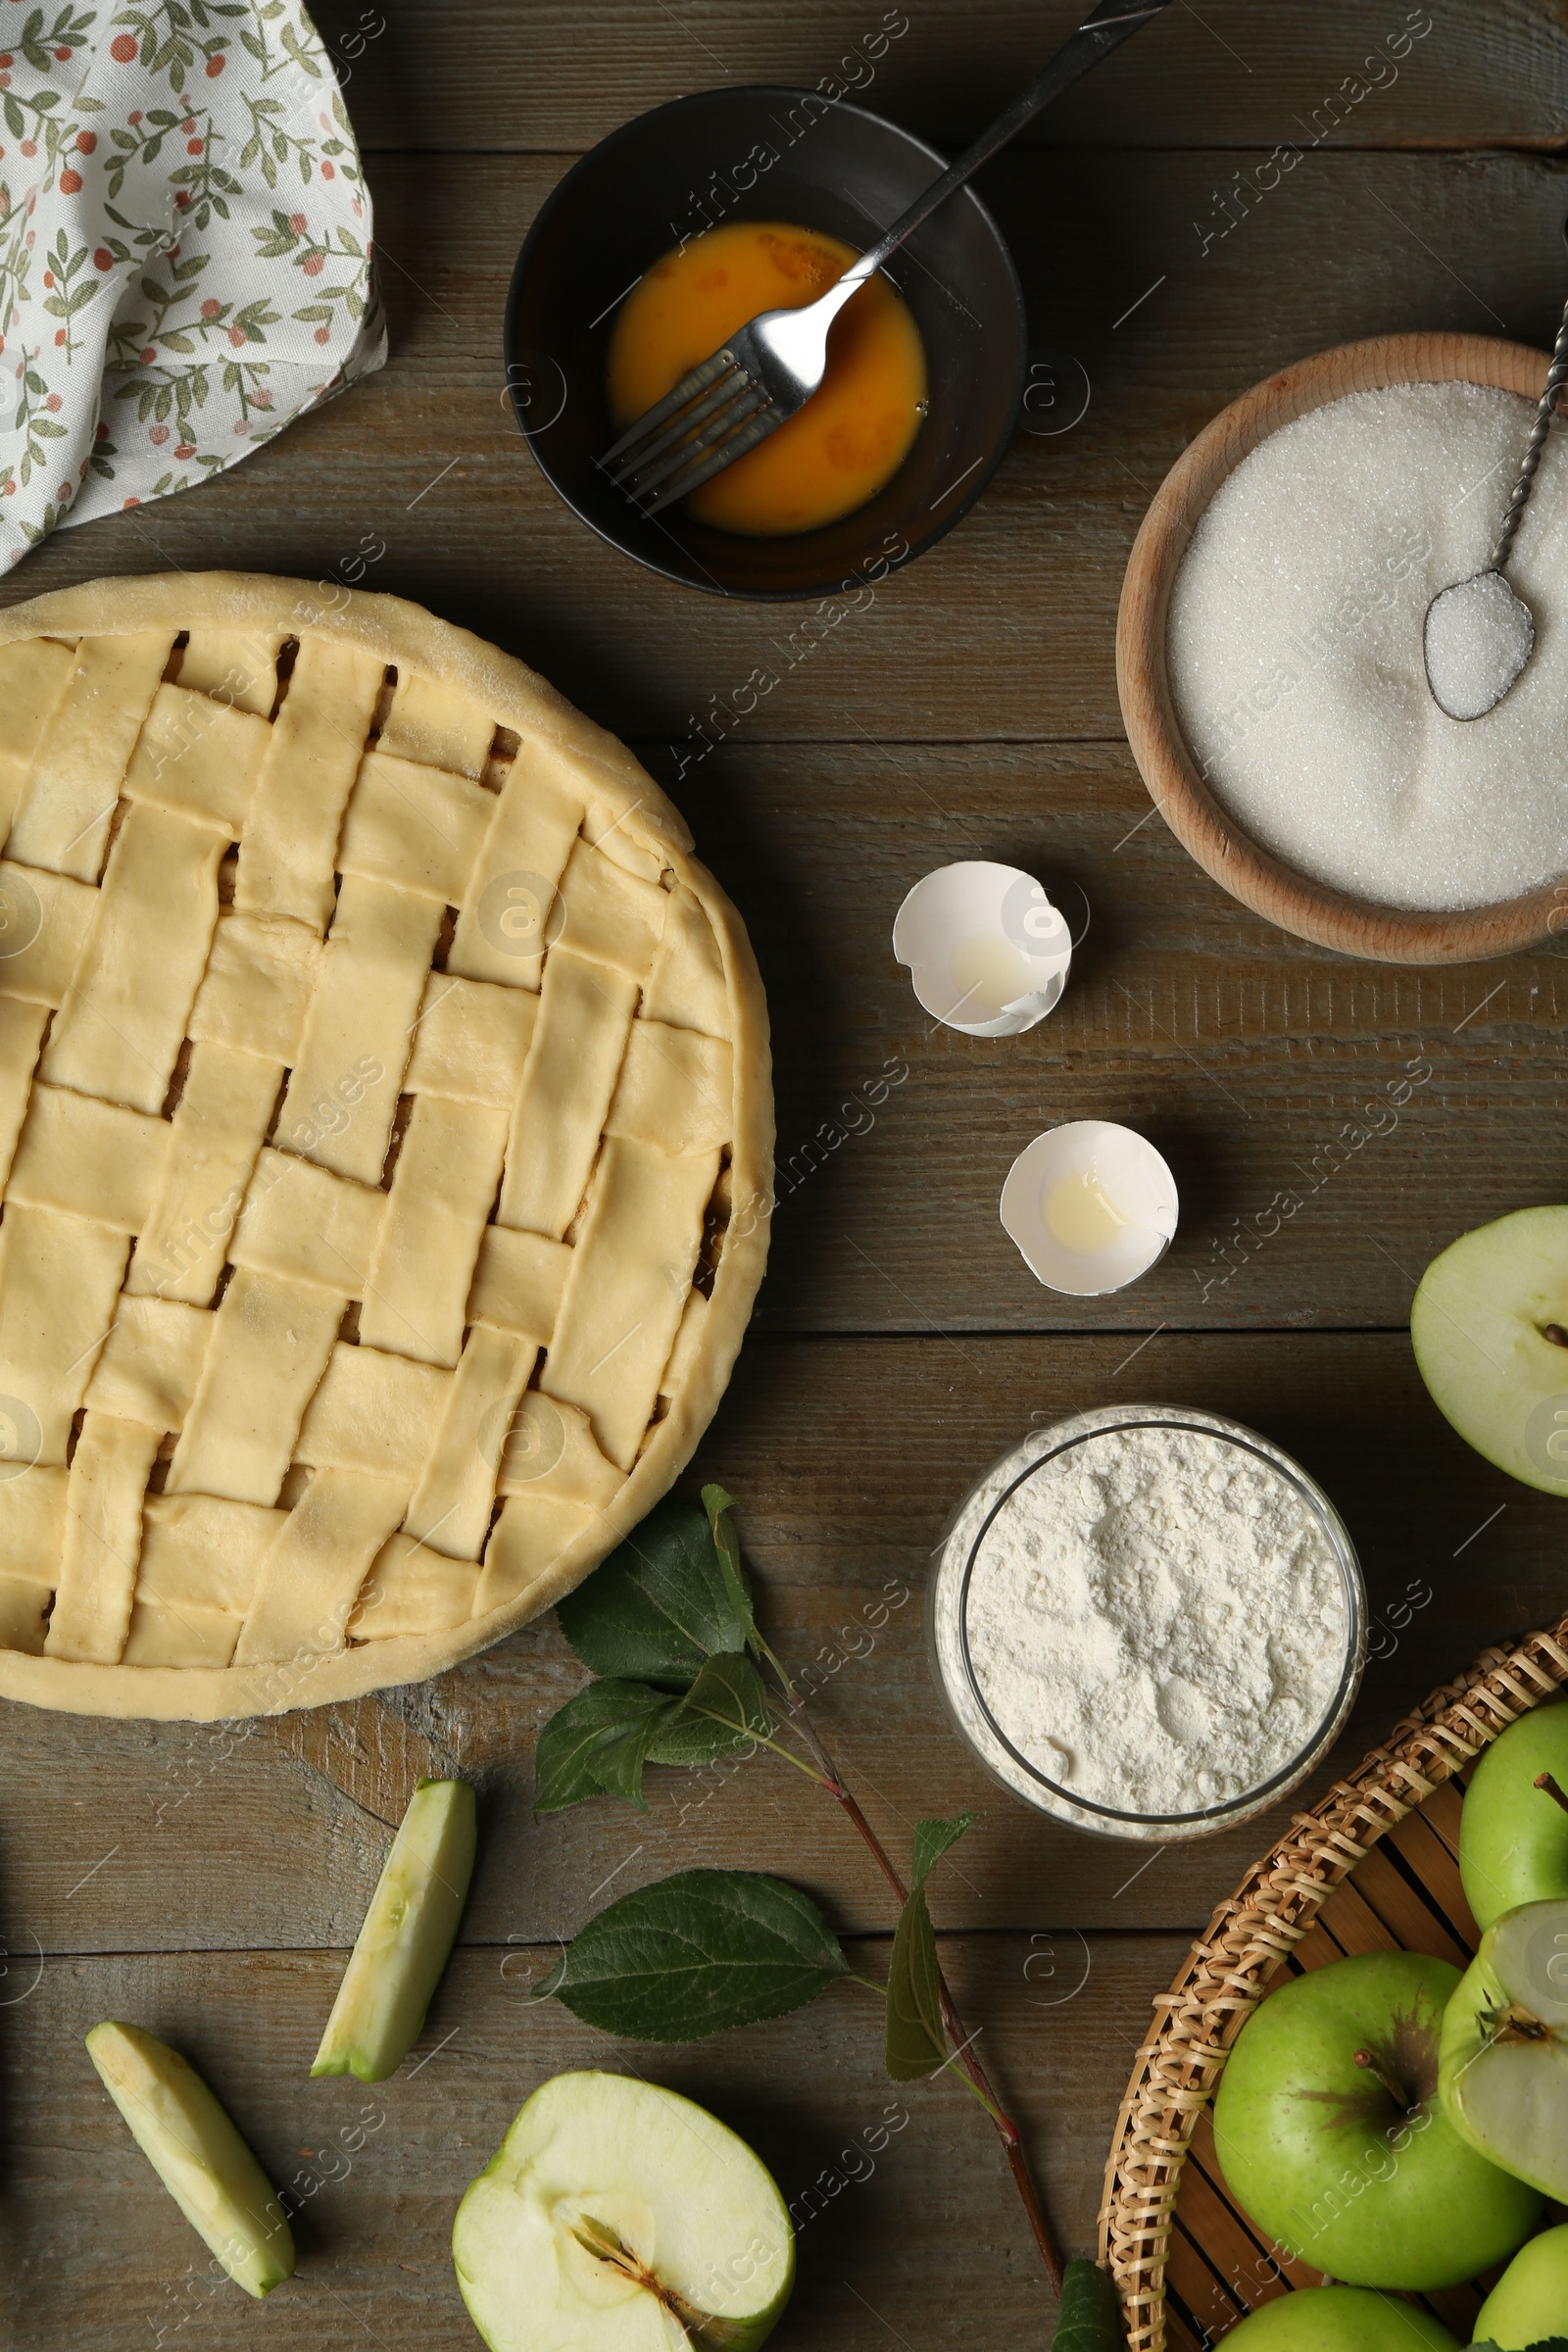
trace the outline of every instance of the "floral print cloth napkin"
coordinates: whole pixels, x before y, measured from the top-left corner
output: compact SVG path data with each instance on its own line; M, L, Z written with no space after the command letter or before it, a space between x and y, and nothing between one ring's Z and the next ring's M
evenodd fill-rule
M118 7L0 0L0 571L55 528L164 496L231 466L299 415L383 363L387 345L372 276L370 201L331 63L299 0L143 0Z

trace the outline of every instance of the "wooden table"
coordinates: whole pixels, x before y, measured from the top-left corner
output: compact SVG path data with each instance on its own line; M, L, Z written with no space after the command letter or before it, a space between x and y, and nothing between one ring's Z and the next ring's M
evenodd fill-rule
M208 487L53 538L5 581L8 600L101 573L229 565L338 579L375 538L386 548L365 576L523 654L666 781L751 925L772 1000L785 1198L756 1326L697 1468L731 1487L775 1639L790 1658L830 1664L819 1716L884 1837L904 1850L915 1818L975 1806L981 1820L938 1881L934 1903L955 1988L1018 2114L1068 2248L1090 2250L1110 2122L1155 1993L1276 1819L1215 1842L1150 1853L1056 1831L990 1785L947 1726L926 1667L920 1601L931 1547L956 1495L1030 1421L1104 1400L1168 1399L1235 1412L1298 1453L1343 1506L1384 1632L1341 1762L1486 1643L1562 1611L1562 1506L1493 1471L1442 1423L1415 1375L1404 1324L1419 1271L1461 1229L1563 1192L1560 956L1436 973L1339 962L1248 917L1194 867L1152 812L1120 734L1111 657L1119 577L1142 511L1184 442L1245 385L1302 352L1387 328L1456 327L1549 342L1563 284L1568 53L1551 0L1443 8L1178 2L985 178L1023 273L1040 347L1077 358L1093 395L1075 429L1020 436L975 514L784 675L756 717L674 782L696 724L784 635L790 615L669 588L600 547L544 487L505 409L500 318L509 270L532 213L575 154L645 106L716 81L861 79L861 99L952 146L981 123L1072 22L1064 0L915 0L866 85L863 39L900 13L835 0L760 11L751 0L329 0L321 27L341 53L374 23L347 87L374 191L393 352L386 370ZM534 1825L532 1739L581 1675L549 1620L431 1686L226 1734L5 1710L0 1722L0 2110L5 2343L33 2352L170 2344L442 2348L472 2344L446 2250L453 2207L526 2092L563 2066L628 2063L708 2101L748 2132L792 2199L820 2183L779 2349L1044 2343L1052 2302L986 2121L953 2078L897 2090L880 2074L876 2022L853 1987L767 2029L670 2053L609 2044L524 1988L609 1894L698 1862L777 1870L807 1886L877 1965L892 1915L859 1848L798 1777L761 1757L712 1789L654 1771L646 1814L605 1802ZM484 1849L462 1939L416 2061L377 2090L306 2079L321 2018L414 1776L432 1767L470 1774L482 1788ZM105 2015L133 2018L181 2043L234 2107L274 2175L318 2183L298 2226L300 2272L261 2312L221 2285L102 2095L79 2037ZM900 897L931 865L978 854L1083 891L1094 915L1061 1010L1026 1038L988 1045L927 1028L888 944ZM1158 1143L1179 1178L1182 1232L1159 1269L1119 1299L1070 1302L1037 1288L997 1223L1002 1175L1042 1126L1084 1114L1127 1119ZM1394 1129L1367 1141L1363 1109L1412 1065L1426 1071ZM326 2151L364 2109L368 2135L344 2179ZM1280 142L1302 153L1266 194L1252 175ZM865 1089L891 1062L909 1073L870 1115ZM889 2113L896 2129L865 2180L864 2134ZM1302 1206L1267 1233L1277 1193Z

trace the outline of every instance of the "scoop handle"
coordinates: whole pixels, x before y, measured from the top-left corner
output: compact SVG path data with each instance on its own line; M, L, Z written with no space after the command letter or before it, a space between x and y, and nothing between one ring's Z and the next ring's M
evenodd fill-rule
M1529 499L1560 389L1568 377L1568 305L1565 306L1550 364L1519 469L1487 568L1499 571L1504 568Z

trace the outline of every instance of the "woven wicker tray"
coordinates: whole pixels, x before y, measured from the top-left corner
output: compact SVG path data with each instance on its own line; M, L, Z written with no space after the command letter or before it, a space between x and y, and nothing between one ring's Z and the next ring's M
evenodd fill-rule
M1100 2251L1121 2293L1132 2352L1197 2352L1264 2301L1320 2281L1319 2274L1280 2256L1231 2200L1215 2156L1209 2108L1230 2045L1279 1973L1297 1974L1352 1953L1402 1947L1464 1963L1478 1939L1457 1868L1459 1775L1507 1725L1568 1681L1568 1618L1509 1650L1491 1648L1456 1682L1436 1692L1311 1811L1296 1816L1290 1831L1215 1914L1169 1992L1156 1997L1153 2034L1141 2050L1117 2121L1102 2207ZM1464 2342L1470 2341L1482 2295L1467 2287L1428 2296L1426 2305Z

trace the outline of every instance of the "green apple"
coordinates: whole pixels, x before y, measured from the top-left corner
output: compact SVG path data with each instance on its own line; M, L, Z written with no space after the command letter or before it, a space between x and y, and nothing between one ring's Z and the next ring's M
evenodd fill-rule
M1460 1871L1465 1892L1479 1928L1486 1930L1505 1912L1522 1904L1568 1895L1568 1811L1540 1781L1548 1774L1560 1788L1568 1788L1568 1701L1556 1699L1540 1704L1507 1728L1481 1757L1462 1806L1459 1850Z
M547 2081L523 2105L492 2162L467 2189L455 2218L453 2249L459 2283L472 2320L492 2352L662 2352L688 2339L714 2352L752 2352L771 2331L789 2300L795 2272L794 2225L769 2173L739 2137L694 2102L644 2081L597 2072L571 2072Z
M1515 2258L1484 2305L1475 2326L1476 2342L1496 2344L1499 2352L1522 2352L1551 2336L1568 2333L1568 2225L1562 2225L1529 2241Z
M86 2035L86 2046L102 2081L166 2188L231 2278L259 2299L294 2273L295 2253L286 2218L259 2163L217 2097L179 2053L136 2026L110 2021L97 2026Z
M1416 1292L1411 1313L1411 1335L1417 1365L1435 1402L1462 1438L1494 1464L1523 1482L1554 1494L1568 1494L1568 1205L1522 1209L1464 1235L1430 1264Z
M1359 2287L1333 2285L1287 2294L1267 2303L1223 2336L1226 2352L1460 2352L1453 2334L1421 2307Z
M1440 2065L1442 2103L1450 2122L1469 2145L1552 2198L1568 2201L1568 1897L1519 1906L1490 1926L1444 2017Z
M372 1896L311 2070L313 2076L353 2074L361 2082L377 2082L393 2074L417 2039L455 1940L473 1867L476 1838L474 1790L462 1781L419 1781Z
M1237 2199L1264 2234L1338 2280L1362 2286L1420 2291L1459 2284L1508 2256L1536 2227L1540 2198L1477 2151L1446 2117L1438 2097L1440 2030L1446 2005L1461 1978L1446 1961L1403 1951L1346 1958L1284 1984L1258 2006L1242 2029L1222 2076L1214 2110L1215 2142L1226 2178Z

